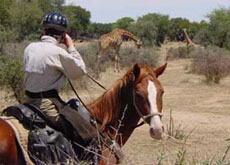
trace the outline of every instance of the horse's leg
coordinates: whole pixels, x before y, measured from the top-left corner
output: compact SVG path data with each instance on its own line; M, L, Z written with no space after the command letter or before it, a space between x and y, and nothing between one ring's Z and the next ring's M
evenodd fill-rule
M8 123L1 119L0 120L0 164L7 165L19 165L20 163L18 157L17 147L16 143L16 139L14 131Z

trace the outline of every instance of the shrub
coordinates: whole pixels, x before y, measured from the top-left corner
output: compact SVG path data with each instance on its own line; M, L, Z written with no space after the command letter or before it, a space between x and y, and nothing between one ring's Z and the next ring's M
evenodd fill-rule
M195 51L195 48L191 46L189 47L182 47L174 48L170 48L167 53L167 58L166 56L167 60L179 59L182 58L182 59L189 58L191 57L191 53L194 49Z
M97 55L96 55L99 49L98 42L94 42L87 44L77 47L77 48L83 59L86 65L88 72L92 75L96 77L98 77L100 72L107 70L105 69L109 67L109 63L106 61L110 61L107 59L113 56L112 55L111 51L107 52L106 55L105 55L101 58L101 62L100 63L99 68L96 68L97 59Z
M219 80L229 75L230 71L230 52L224 49L223 49L216 47L209 47L206 49L198 49L192 52L193 60L191 66L191 71L194 73L200 74L205 76L207 84L208 83L215 83L217 84L221 81Z
M25 98L23 82L22 58L21 56L22 54L20 50L16 50L14 54L5 54L1 55L0 60L0 84L2 87L6 87L6 89L10 91L11 89L13 92L13 94L18 102L21 103L25 100Z
M120 54L120 63L121 67L129 67L136 63L140 63L145 64L150 66L155 67L158 61L159 55L155 49L153 48L147 48L139 49L132 47L122 47L119 54Z
M177 48L170 48L167 53L167 59L171 60L171 59L186 58L187 58L188 54L187 56L187 51L186 47L181 47Z
M90 70L90 71L95 69L94 66L95 68L96 57L96 53L98 49L98 43L96 42L92 42L92 43L85 45L84 45L77 47L77 49L81 55L86 65L88 70Z

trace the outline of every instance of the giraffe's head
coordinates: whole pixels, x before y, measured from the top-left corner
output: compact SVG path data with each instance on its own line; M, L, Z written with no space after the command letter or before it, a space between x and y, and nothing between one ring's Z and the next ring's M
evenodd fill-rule
M142 41L138 40L137 39L136 45L138 49L140 49L142 45Z

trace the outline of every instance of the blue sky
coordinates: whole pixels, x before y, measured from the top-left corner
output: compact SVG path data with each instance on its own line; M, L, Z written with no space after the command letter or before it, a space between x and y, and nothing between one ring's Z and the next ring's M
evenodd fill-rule
M80 6L91 12L91 21L94 22L107 23L111 23L123 17L131 17L135 19L149 13L156 13L165 14L170 16L170 18L180 17L189 19L191 21L200 21L204 19L207 20L206 15L215 9L222 7L226 8L230 7L230 0L65 0L69 4L73 4L77 6Z

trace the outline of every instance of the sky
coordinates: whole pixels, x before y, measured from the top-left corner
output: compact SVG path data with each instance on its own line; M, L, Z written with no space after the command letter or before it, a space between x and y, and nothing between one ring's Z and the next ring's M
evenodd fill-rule
M91 13L91 21L99 23L112 23L123 17L130 17L136 20L137 18L150 13L158 13L167 15L171 18L179 17L186 18L192 21L200 22L202 20L208 20L206 16L208 14L215 9L222 8L220 7L229 8L230 6L230 0L66 0L67 4L72 4L84 8Z

